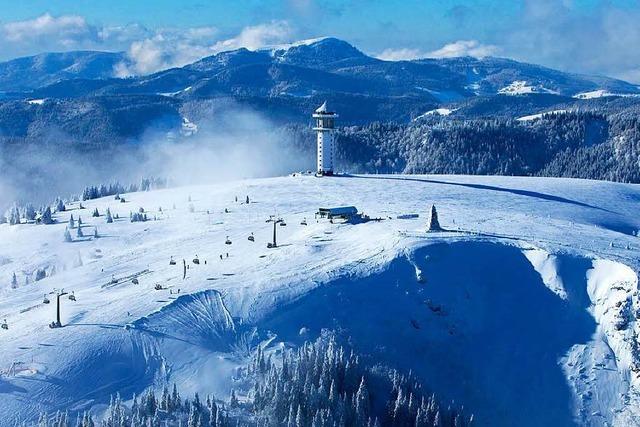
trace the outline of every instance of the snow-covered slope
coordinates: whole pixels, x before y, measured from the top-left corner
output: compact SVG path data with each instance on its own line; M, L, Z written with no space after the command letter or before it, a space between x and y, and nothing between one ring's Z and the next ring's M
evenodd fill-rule
M255 346L297 345L329 328L348 338L355 349L366 357L406 371L410 370L441 399L463 405L479 425L634 425L640 421L636 311L640 244L635 234L640 227L636 212L640 194L638 186L568 179L398 175L321 178L295 176L125 194L125 204L110 197L68 205L69 211L56 214L57 225L0 225L0 320L6 318L9 330L0 330L0 425L6 426L42 410L101 408L116 391L126 397L175 380L185 392L200 391L226 396L232 386L234 369L244 362ZM319 206L353 205L378 220L354 225L313 219ZM50 329L47 325L55 318L52 289L72 290L78 301L62 300L62 328ZM74 242L64 242L63 235L70 214L83 217L83 235L92 236L96 226L100 237L74 237ZM430 203L435 203L445 232L424 233ZM265 221L271 214L284 218L287 225L277 227L279 248L266 249L274 227ZM129 214L143 207L150 221L129 223ZM107 225L104 215L107 207L121 218ZM44 270L48 277L35 282L36 271ZM17 290L10 287L14 271L18 280ZM90 217L94 207L104 216ZM42 304L45 292L53 303ZM188 268L183 279L183 258Z
M519 121L531 121L536 120L541 118L545 115L552 115L563 114L567 113L567 110L562 109L564 110L555 110L547 112L530 115L524 116L517 119Z
M529 85L526 81L517 80L506 86L498 90L498 94L511 95L519 95L535 93L545 93L558 94L558 92L553 90L547 89L541 86L533 86Z

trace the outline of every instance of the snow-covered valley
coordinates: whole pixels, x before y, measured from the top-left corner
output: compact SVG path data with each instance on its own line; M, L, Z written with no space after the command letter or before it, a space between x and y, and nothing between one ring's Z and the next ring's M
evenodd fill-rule
M42 411L103 409L117 392L125 398L175 381L185 391L229 396L238 366L245 364L259 344L274 353L316 338L325 329L334 330L363 357L413 374L444 402L453 402L474 416L475 425L635 425L640 423L640 352L638 348L638 277L640 247L638 210L639 186L583 180L505 177L364 175L327 178L292 176L122 194L125 203L110 197L67 204L67 211L54 214L56 225L0 224L0 318L9 328L0 330L0 426L11 426ZM319 207L352 205L376 220L362 223L335 223L313 217ZM55 291L63 288L78 300L61 299L63 328L47 327L55 318ZM431 203L436 205L444 232L425 233ZM72 229L72 243L63 239L70 215L83 218L83 238ZM278 248L266 248L274 229L269 216L282 217L287 226L277 226ZM143 207L149 221L131 223L128 216ZM120 218L106 223L106 209ZM38 270L47 276L35 281ZM18 286L10 285L15 272ZM96 207L101 217L90 216Z

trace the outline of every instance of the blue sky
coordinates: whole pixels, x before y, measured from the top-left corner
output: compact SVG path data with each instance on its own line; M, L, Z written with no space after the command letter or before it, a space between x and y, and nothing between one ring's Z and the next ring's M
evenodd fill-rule
M360 0L348 1L326 0L240 0L234 1L188 0L177 1L163 0L47 0L0 0L0 59L53 50L94 49L127 51L138 65L126 73L146 72L169 65L179 65L223 49L245 46L250 48L321 36L333 36L347 40L367 53L387 59L408 59L425 56L447 56L469 54L476 56L497 55L541 64L570 71L610 75L640 82L640 3L636 0L479 0L471 1L449 0Z

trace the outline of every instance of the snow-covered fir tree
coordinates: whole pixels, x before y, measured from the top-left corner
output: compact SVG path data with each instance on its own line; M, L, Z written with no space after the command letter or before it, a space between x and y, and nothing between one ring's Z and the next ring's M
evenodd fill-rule
M15 289L16 288L18 287L18 282L17 277L15 271L12 276L11 283L11 288Z
M46 206L46 207L42 213L41 222L44 224L51 224L53 223L52 212L50 206Z
M72 229L75 228L75 222L73 214L71 214L68 223L68 227Z
M28 221L34 221L36 218L37 213L33 205L29 203L25 206L24 211L24 218Z
M333 336L324 336L316 341L286 352L276 362L259 346L239 382L253 385L242 393L243 399L239 399L236 389L232 390L227 404L220 402L210 395L202 402L197 392L192 399L182 399L175 383L171 392L166 385L158 397L151 388L139 397L133 396L130 405L126 405L118 394L112 398L100 427L254 427L284 426L299 427L373 427L389 426L398 427L467 427L471 420L454 409L440 407L434 396L426 396L418 382L413 377L400 374L393 370L367 368L355 353L339 346ZM68 423L68 415L58 412L54 417L42 414L38 425L44 427L72 427L68 424L52 424L53 419ZM94 427L98 425L89 413L77 414L78 421L74 427ZM370 389L368 384L376 384L375 389Z
M72 237L68 228L65 228L64 237L64 241L67 242L71 242L73 241Z
M56 212L62 212L66 210L65 204L64 203L62 199L58 198L56 199L55 208Z
M98 217L100 216L99 212L97 208L96 207L92 213L93 218L94 217Z
M79 223L76 231L76 235L79 239L80 238L84 237L84 235L80 226L80 224Z
M7 224L12 225L20 224L20 213L17 204L15 204L7 211L6 216Z
M135 212L131 212L130 215L130 222L142 222L147 221L147 217L146 213Z
M111 212L109 208L107 208L106 213L106 222L109 223L113 223L113 218Z

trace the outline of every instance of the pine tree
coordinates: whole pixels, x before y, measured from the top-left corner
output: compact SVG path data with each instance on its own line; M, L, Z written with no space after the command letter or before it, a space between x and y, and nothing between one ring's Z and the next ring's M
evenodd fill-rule
M95 427L94 421L89 413L85 411L82 418L81 425L79 426L84 427Z
M96 239L100 237L96 226L94 229L94 233L93 235L94 239Z
M296 425L295 423L296 411L294 408L293 402L289 407L289 411L288 414L286 418L286 423L282 423L284 424L288 427L295 427Z
M59 212L63 212L67 209L66 208L62 199L58 198L56 200L56 211Z
M200 427L199 422L199 416L196 409L195 405L191 404L190 410L187 423L187 427Z
M295 422L296 427L304 427L305 425L304 418L302 410L302 406L298 405L296 417Z
M440 411L438 410L435 415L433 425L433 427L441 427L443 426L442 419L440 413Z
M18 287L18 283L16 273L14 272L12 276L11 284L11 288L16 289Z
M209 412L208 414L209 416L209 422L208 427L216 427L216 420L219 412L217 406L214 401L212 401L208 408Z
M100 216L99 212L97 208L95 208L92 214L93 217L98 217Z
M78 216L78 222L77 220L78 226L79 228L82 224L82 220L80 216Z
M44 224L53 224L52 213L51 209L48 205L44 210L42 214L41 221Z
M180 410L181 406L182 406L180 394L178 392L176 384L174 382L173 387L171 399L171 410L176 411Z
M68 225L70 229L73 229L75 226L75 221L72 213L70 216Z
M14 205L8 212L6 216L7 218L7 222L11 225L15 225L20 224L20 215L18 206L15 203Z
M119 394L117 394L115 398L111 397L111 401L106 413L104 424L109 427L126 427L127 421L126 413L124 408Z
M159 405L160 409L164 410L165 411L169 411L170 407L170 402L171 396L169 392L168 387L165 385L163 388L163 390L160 401Z
M226 427L226 424L224 416L222 413L222 411L217 411L216 417L215 424L216 427Z
M113 220L111 212L109 208L107 208L106 213L106 222L109 223L113 223Z
M230 406L231 408L235 408L239 406L238 405L239 403L234 389L231 390L230 399Z
M82 228L78 224L77 231L76 233L78 238L84 237L82 230Z
M29 221L34 221L36 217L36 211L32 204L27 204L25 208L25 215L24 213L25 218Z
M355 397L356 401L355 409L356 413L356 420L359 425L363 425L367 423L369 419L370 409L369 393L366 384L364 376L363 376L359 387Z
M72 242L73 240L70 233L68 228L65 228L64 237L64 241L67 242Z

